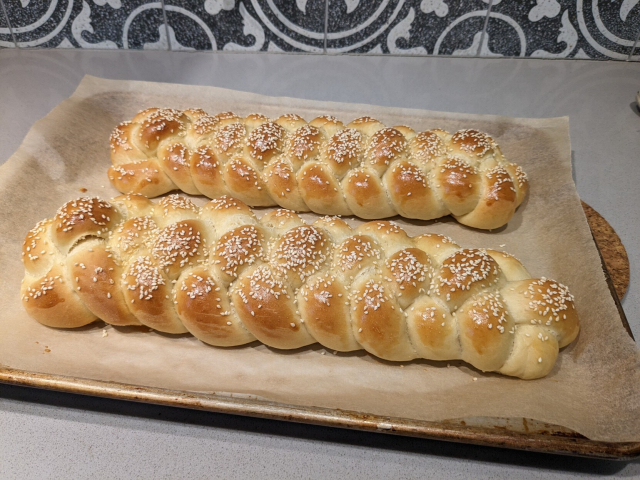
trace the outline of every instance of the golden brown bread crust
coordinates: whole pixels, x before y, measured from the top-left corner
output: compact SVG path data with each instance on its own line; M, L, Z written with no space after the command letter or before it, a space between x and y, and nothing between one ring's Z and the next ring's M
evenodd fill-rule
M242 276L233 286L231 295L238 315L247 329L253 333L258 340L276 348L291 349L308 345L316 342L303 326L295 312L295 308L293 292L282 279L278 278L271 269L264 265L251 268L246 276Z
M433 282L432 291L433 296L438 298L442 301L457 308L470 297L481 291L495 286L500 282L502 273L494 259L483 250L475 249L463 249L446 258L441 265L441 270L437 279Z
M125 296L120 287L120 280L122 276L122 268L102 242L95 240L90 240L82 243L68 255L66 264L72 285L80 299L95 316L113 325L141 325L140 321L130 312L126 302Z
M356 341L352 330L348 302L349 294L343 283L331 274L318 275L301 287L297 295L298 307L307 329L316 340L328 348L340 351L350 351L359 349L359 345Z
M391 255L386 258L383 273L386 278L394 281L397 298L403 309L408 307L418 296L428 291L433 277L433 267L428 255L423 251L417 248L405 248Z
M301 211L306 211L310 207L315 213L328 214L331 212L343 212L335 214L349 214L351 211L345 200L339 183L330 172L329 167L319 162L311 162L304 165L298 172L296 176L298 183L298 190L303 201L307 206ZM288 190L295 191L296 187L292 185Z
M118 211L107 202L94 198L81 198L69 202L59 209L53 220L52 231L52 239L62 251L68 252L76 242L87 236L105 236L119 221Z
M370 353L387 360L400 361L410 360L418 357L409 339L403 312L397 302L390 288L379 275L371 278L362 275L357 278L352 287L351 298L352 310L351 315L357 342Z
M179 110L151 108L140 112L129 122L124 122L115 128L110 140L112 165L107 173L113 185L122 193L137 193L152 197L176 190L215 198L222 195L232 195L252 206L280 206L291 209L331 215L355 215L368 219L378 219L399 215L410 218L428 220L451 214L462 223L476 228L491 229L505 225L525 198L529 183L521 168L507 160L494 140L485 133L469 129L451 133L437 129L417 133L407 126L387 127L376 119L362 116L346 125L331 116L320 116L308 123L298 115L288 114L273 120L257 113L243 118L228 111L212 116L200 110Z
M407 311L407 325L410 337L418 355L422 357L437 360L445 360L462 357L458 329L457 319L451 314L447 308L433 298L426 296L421 296Z
M477 366L482 370L497 370L504 364L511 353L513 340L504 332L512 331L514 323L503 303L500 295L492 293L483 293L468 299L456 313L459 327L461 333L460 338L464 360Z
M147 256L139 256L131 261L122 278L122 288L128 307L141 323L151 328L168 333L183 333L188 331L180 321L174 309L170 295L172 291L171 281L162 273L161 268L157 265Z
M219 346L232 346L245 344L256 339L245 327L231 307L230 300L223 284L216 282L214 277L210 275L205 267L199 266L186 271L176 283L174 300L176 311L182 323L192 334L207 343Z
M578 315L573 302L568 302L567 298L572 298L566 286L544 277L540 279L526 279L515 283L510 287L503 288L501 292L509 309L513 310L514 314L525 312L532 325L551 327L559 334L558 340L561 348L572 342L576 337L579 331ZM529 301L525 304L515 299L524 297ZM542 331L538 332L543 335Z
M211 258L214 265L226 281L230 282L235 278L246 268L257 260L264 258L264 234L252 224L247 226L242 226L226 232L220 237L215 247L211 252Z
M73 328L83 326L95 321L97 317L86 307L70 284L63 264L54 264L46 275L36 278L25 277L21 285L21 293L23 305L28 314L35 318L44 325L61 328Z
M168 333L190 332L205 343L218 346L244 345L256 339L274 348L293 349L317 342L336 351L365 350L385 360L405 361L417 358L440 360L463 359L482 371L495 371L524 378L538 378L552 371L559 349L571 342L579 332L578 315L567 287L546 278L532 279L517 258L497 250L463 249L443 235L429 234L411 237L394 223L382 220L365 223L354 229L337 217L323 217L308 225L294 211L273 210L258 220L247 205L232 197L220 197L199 208L188 199L173 194L155 203L139 195L124 195L107 202L90 198L77 199L62 206L54 218L38 223L26 237L23 249L25 276L22 286L22 301L28 313L46 326L69 328L85 325L99 318L114 325L144 325ZM300 121L295 118L282 118L283 128L293 128ZM375 128L375 122L366 119L354 125L360 129Z

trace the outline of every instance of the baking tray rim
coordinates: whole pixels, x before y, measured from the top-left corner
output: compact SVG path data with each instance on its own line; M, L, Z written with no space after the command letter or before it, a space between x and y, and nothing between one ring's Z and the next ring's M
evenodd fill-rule
M521 433L497 426L490 427L467 425L450 421L425 421L395 417L388 417L346 410L298 406L260 400L209 393L181 391L65 376L32 372L0 366L0 382L15 385L121 400L206 411L317 425L408 436L429 439L538 452L618 460L631 460L640 457L640 442L627 442L617 443L593 441L578 434L568 434L564 431L553 431L553 425L549 425L549 432Z

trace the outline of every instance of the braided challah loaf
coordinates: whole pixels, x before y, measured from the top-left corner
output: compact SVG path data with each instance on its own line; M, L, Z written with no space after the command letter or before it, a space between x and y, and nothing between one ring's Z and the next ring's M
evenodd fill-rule
M483 371L495 371L527 379L545 376L554 365L559 349L574 340L579 328L573 299L564 285L547 279L532 279L520 262L504 252L479 249L463 249L442 235L428 234L412 237L388 221L369 222L353 229L337 217L322 217L309 226L296 214L287 210L274 210L258 220L246 205L230 197L220 197L199 208L186 198L173 195L154 203L139 195L123 195L108 202L93 198L81 198L64 204L53 218L42 221L28 233L22 250L26 274L22 284L22 303L30 315L47 326L70 328L88 324L99 318L113 325L143 325L168 333L190 332L205 343L218 346L242 345L257 340L275 348L292 349L318 342L337 351L365 350L386 360L403 361L419 358L439 360L462 359Z
M228 112L212 116L199 109L184 110L150 108L139 113L130 121L117 126L110 139L112 167L108 170L110 181L122 193L140 193L150 198L178 189L190 194L202 194L210 198L229 194L251 206L279 206L301 212L308 211L331 215L354 215L367 219L378 219L398 215L410 218L429 220L450 214L463 224L482 229L497 228L506 224L525 197L528 187L527 177L520 167L506 160L495 141L489 135L473 130L462 130L452 134L439 129L417 133L407 126L388 128L377 120L367 117L358 118L345 126L332 116L320 116L308 123L298 115L289 114L272 121L263 115L252 114L244 118Z

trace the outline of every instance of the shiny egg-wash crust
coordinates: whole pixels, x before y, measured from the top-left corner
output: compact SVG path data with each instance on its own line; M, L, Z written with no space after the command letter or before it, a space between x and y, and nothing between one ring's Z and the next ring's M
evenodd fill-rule
M26 272L21 291L24 308L38 321L51 327L72 328L88 324L99 318L113 325L144 325L166 333L191 333L210 346L239 346L257 340L277 349L294 349L318 342L330 349L343 352L362 349L390 361L406 361L417 358L441 360L461 359L480 369L528 379L544 377L554 366L559 350L574 340L579 330L577 314L571 294L563 284L544 278L534 280L519 261L507 253L488 249L463 249L445 236L428 234L412 237L389 221L374 221L352 228L338 217L323 217L308 225L292 210L274 210L258 220L246 204L230 197L220 197L199 208L188 199L174 194L155 203L140 195L124 195L108 201L85 197L66 203L53 218L38 223L25 239L22 256Z
M330 215L354 215L367 219L379 219L399 215L409 218L428 220L451 214L461 223L480 229L493 229L505 225L525 198L528 187L527 176L520 167L506 160L495 141L487 134L474 130L461 130L452 134L438 129L418 133L406 126L387 127L371 117L361 117L346 125L331 116L320 116L308 123L298 115L288 114L273 120L257 113L243 118L227 111L213 116L199 109L184 110L149 108L116 127L110 140L112 166L108 173L111 182L121 193L136 193L153 197L175 190L214 198L229 194L251 206L279 206L300 212L310 211Z

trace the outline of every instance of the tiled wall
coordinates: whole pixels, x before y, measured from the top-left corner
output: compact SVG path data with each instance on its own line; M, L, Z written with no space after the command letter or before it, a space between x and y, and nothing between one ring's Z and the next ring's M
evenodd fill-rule
M323 54L358 53L406 55L516 56L555 58L582 58L628 60L640 60L640 0L161 0L0 0L0 47L93 48L302 52Z

